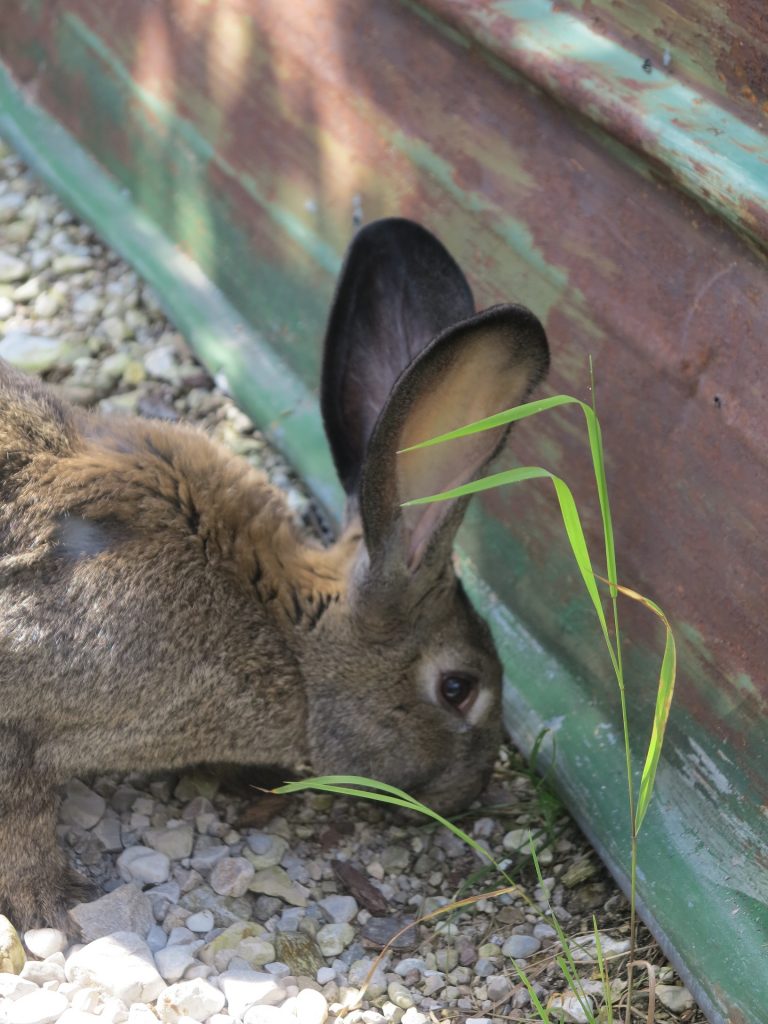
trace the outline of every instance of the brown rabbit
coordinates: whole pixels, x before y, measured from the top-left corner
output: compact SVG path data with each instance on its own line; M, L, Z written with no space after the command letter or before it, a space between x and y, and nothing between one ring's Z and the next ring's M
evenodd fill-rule
M548 348L540 322L522 306L502 305L475 315L470 289L458 266L434 237L416 224L395 218L368 225L352 243L332 307L325 346L321 410L348 504L347 527L329 550L299 535L281 495L252 467L192 429L130 418L106 418L66 406L40 383L0 365L0 909L22 929L37 924L66 926L66 906L83 889L55 842L55 787L75 775L107 771L171 769L202 761L288 766L308 758L317 772L362 774L399 785L442 811L454 811L475 797L487 776L501 735L500 668L488 630L471 608L452 567L451 547L465 501L401 509L401 502L469 480L482 471L503 440L503 430L398 457L397 449L521 402L548 369Z

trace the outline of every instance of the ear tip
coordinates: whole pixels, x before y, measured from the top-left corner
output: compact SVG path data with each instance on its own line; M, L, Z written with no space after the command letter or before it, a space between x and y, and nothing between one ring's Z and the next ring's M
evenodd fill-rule
M521 361L530 363L530 390L534 389L547 375L550 365L550 350L546 332L541 321L528 307L514 303L505 303L490 307L477 316L476 321L495 329L508 347L518 366Z

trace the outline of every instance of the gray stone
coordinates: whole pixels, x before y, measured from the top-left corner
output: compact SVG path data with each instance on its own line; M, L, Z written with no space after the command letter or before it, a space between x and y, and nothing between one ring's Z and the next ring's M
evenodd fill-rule
M92 902L78 904L69 911L69 916L78 927L85 942L90 942L116 932L131 932L146 938L155 922L151 900L135 882L120 886L101 898Z
M19 369L26 372L42 374L50 370L65 359L68 349L68 344L58 338L50 338L31 334L18 330L9 330L0 343L0 357Z
M251 862L256 870L262 870L279 864L288 849L288 842L280 836L264 833L256 833L247 837L246 841L247 845L243 852L243 856Z
M213 868L210 878L210 884L214 891L221 895L239 897L245 894L254 878L255 872L253 865L243 857L230 857L219 861Z
M0 283L11 283L23 280L28 277L30 268L27 263L23 260L0 251Z
M178 981L183 977L186 970L196 962L194 953L198 945L177 944L169 945L155 953L155 963L164 980L170 984Z
M186 920L186 925L192 932L201 933L208 933L214 926L214 919L213 914L209 911L203 911L192 915Z
M170 872L170 861L166 855L143 846L139 845L127 848L117 860L118 871L125 882L134 880L146 884L159 884L164 882L168 879Z
M668 985L664 985L660 984L656 986L656 995L663 1004L665 1006L674 1013L679 1014L694 1007L694 1001L690 992L684 986Z
M65 786L65 796L59 811L59 820L67 824L72 824L85 829L91 829L103 816L106 806L104 798L77 779L73 779Z
M319 904L328 916L331 922L338 923L350 923L356 916L359 909L356 901L352 896L338 895L333 895L320 900Z
M277 865L257 872L251 881L249 887L251 891L279 898L292 905L302 907L307 905L307 890L300 884L292 881L284 870Z
M191 856L194 838L194 831L191 825L180 824L176 827L156 828L150 828L143 834L143 842L157 851L163 853L172 860L181 860Z
M316 936L317 943L324 956L331 957L339 955L355 939L355 931L349 923L331 923L320 928Z
M541 942L537 937L526 935L511 935L504 943L502 947L502 954L507 957L515 959L524 959L533 955L541 949Z

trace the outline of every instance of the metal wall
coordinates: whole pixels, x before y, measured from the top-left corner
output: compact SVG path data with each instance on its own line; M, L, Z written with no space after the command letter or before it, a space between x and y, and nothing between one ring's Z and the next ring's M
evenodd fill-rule
M503 300L523 301L545 321L554 354L547 390L588 398L588 355L594 357L598 407L604 431L621 582L659 601L673 622L680 649L679 684L659 786L640 849L644 911L714 1020L758 1021L768 935L767 538L768 452L766 406L768 144L766 140L768 16L756 0L717 5L708 0L636 3L461 0L281 1L277 0L21 0L0 10L0 59L4 64L0 126L71 200L160 283L169 304L194 334L193 288L174 290L171 272L148 254L126 226L135 208L202 269L254 331L224 357L210 335L197 339L208 362L237 368L237 392L331 496L313 404L323 319L355 210L367 220L396 213L418 219L439 234L469 274L480 306ZM628 862L616 695L607 659L567 548L552 491L542 483L490 494L475 507L462 539L468 573L493 616L512 682L507 705L510 730L525 746L545 722L557 729L557 772L580 821L621 878ZM586 522L597 554L599 525L583 424L573 409L521 423L506 461L541 464L569 480L580 503L593 503ZM622 609L637 750L647 740L662 638L646 612L633 606ZM129 194L117 229L64 139L38 116L42 108Z

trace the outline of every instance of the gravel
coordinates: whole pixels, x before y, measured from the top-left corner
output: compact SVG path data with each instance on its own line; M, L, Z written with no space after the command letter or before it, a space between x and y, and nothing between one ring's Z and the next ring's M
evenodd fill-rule
M207 1022L214 1024L324 1024L349 1006L348 1024L425 1024L445 1018L477 1024L505 1019L536 1019L514 963L524 967L539 998L566 1022L584 1012L553 961L560 951L559 928L572 939L587 987L596 964L591 915L597 914L603 949L618 956L617 980L625 977L627 906L551 793L534 782L516 754L504 749L482 808L462 823L513 874L520 887L419 924L413 922L460 895L497 888L497 874L483 873L480 858L450 833L400 818L376 804L347 802L312 793L286 800L246 787L225 788L213 774L107 777L73 780L63 788L58 831L73 867L90 878L102 895L70 912L79 943L50 928L24 934L25 953L11 923L0 918L0 1024L135 1024ZM114 414L126 411L172 420L191 420L262 469L285 491L298 519L322 533L322 518L288 467L205 372L137 275L44 190L0 142L0 356L47 379L69 400ZM656 962L664 993L655 1020L705 1020L646 935L638 956ZM531 867L528 846L533 835L544 884ZM395 941L381 960L375 959L389 939ZM598 1007L600 993L586 987Z

